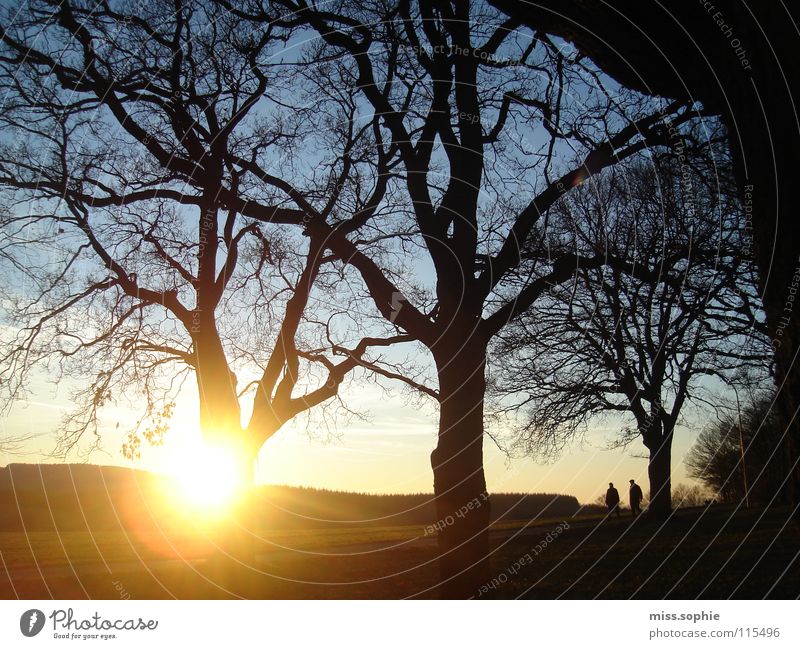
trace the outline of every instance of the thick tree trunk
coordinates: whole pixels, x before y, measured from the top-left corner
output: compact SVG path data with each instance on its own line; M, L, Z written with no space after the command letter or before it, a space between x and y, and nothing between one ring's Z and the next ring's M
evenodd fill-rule
M650 489L650 499L647 512L649 516L656 518L666 518L671 513L671 452L672 434L668 433L659 439L652 442L647 445L650 452L648 467L648 473Z
M207 442L225 444L241 430L241 413L236 391L236 377L230 370L212 314L196 310L193 316L196 320L196 330L192 332L194 343L195 359L200 413L200 423L203 436Z
M217 519L209 522L213 527L210 532L215 544L215 554L209 559L207 575L227 596L249 597L254 595L255 574L255 550L252 519L252 489L254 485L254 469L258 446L252 433L242 427L240 407L236 393L236 377L230 370L214 323L209 313L196 312L197 330L193 331L196 359L196 373L199 396L199 409L202 438L224 462L234 461L239 481L234 499Z
M760 284L767 323L775 355L774 376L776 388L776 403L785 426L784 454L787 458L787 473L782 497L796 505L800 503L800 421L797 396L800 392L800 364L797 360L800 347L800 249L798 242L795 210L796 192L794 183L789 181L790 172L797 167L800 136L794 112L788 108L789 98L775 64L765 60L760 68L759 95L754 94L751 83L741 83L746 92L731 95L733 113L723 115L726 125L734 136L731 141L736 173L748 221L747 229L752 231L753 245L746 251L754 257L759 269ZM800 515L800 507L794 511Z
M489 534L490 508L483 467L483 413L485 390L485 365L486 345L475 334L458 337L449 332L447 337L457 339L458 347L447 350L436 349L436 356L441 400L438 444L431 455L436 500L441 596L448 599L477 597L481 588L490 578Z

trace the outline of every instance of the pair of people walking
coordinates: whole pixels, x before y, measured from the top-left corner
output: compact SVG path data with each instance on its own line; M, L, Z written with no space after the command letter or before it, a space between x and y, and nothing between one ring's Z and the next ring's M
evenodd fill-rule
M634 479L630 479L629 499L632 516L637 516L641 511L640 505L643 498L643 493L640 487L636 484ZM613 483L609 483L609 487L606 493L605 501L608 511L609 516L615 512L618 517L621 515L620 506L620 498L618 490L614 487Z

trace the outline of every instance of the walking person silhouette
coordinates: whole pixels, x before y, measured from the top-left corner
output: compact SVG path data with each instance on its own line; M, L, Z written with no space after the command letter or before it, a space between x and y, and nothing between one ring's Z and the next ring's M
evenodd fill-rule
M641 511L640 504L643 498L643 493L639 485L636 484L634 479L630 480L629 498L631 509L631 513L635 518Z
M609 483L609 487L606 493L605 501L608 509L608 513L609 517L612 513L616 513L617 517L621 516L619 507L620 499L618 491L614 486L613 483Z

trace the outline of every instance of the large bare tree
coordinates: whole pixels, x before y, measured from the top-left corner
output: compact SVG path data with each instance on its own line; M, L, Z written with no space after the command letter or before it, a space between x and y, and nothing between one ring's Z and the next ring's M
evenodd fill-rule
M127 398L144 408L125 445L125 453L136 456L143 438L157 443L166 430L173 399L187 373L196 381L201 429L206 440L227 445L241 462L243 477L252 476L252 461L264 442L292 417L335 396L348 371L365 364L380 370L372 348L406 340L387 325L379 338L353 339L331 306L340 276L319 232L300 230L311 216L351 232L386 207L394 151L383 145L377 118L360 110L345 67L335 62L303 60L288 46L295 30L291 21L269 20L253 25L213 2L173 0L133 4L27 1L4 8L0 28L0 83L2 87L0 173L3 202L0 233L5 331L0 359L0 387L6 407L26 395L30 379L42 372L79 386L74 410L63 425L56 452L61 455L99 439L98 421L104 405Z
M428 349L433 361L439 410L438 442L431 456L440 529L438 536L442 594L451 597L474 597L490 575L488 531L489 505L483 468L485 374L489 343L507 324L527 311L550 284L571 281L575 268L611 264L631 270L627 260L594 253L587 257L569 250L544 261L523 256L523 247L545 224L543 217L559 198L593 174L647 148L677 146L683 142L685 126L700 115L694 106L681 102L654 102L608 86L584 57L538 33L518 32L516 21L505 21L485 6L466 2L402 1L392 5L344 3L329 11L310 3L281 1L292 19L305 20L328 46L331 56L341 56L353 66L354 81L373 110L381 116L381 125L402 160L408 201L413 207L413 222L393 230L419 233L410 240L425 255L416 263L430 270L417 277L387 268L361 246L313 218L308 231L327 235L327 248L358 270L379 313ZM399 277L423 289L411 294L398 282ZM240 14L263 21L258 9L251 6Z
M786 428L780 440L792 458L788 465L793 502L800 501L800 379L800 320L792 296L800 270L800 241L796 236L795 171L800 163L800 130L796 98L800 89L800 68L787 63L793 60L798 46L800 10L795 3L767 3L756 0L666 3L647 0L487 0L520 24L566 39L622 85L650 95L703 103L707 111L720 115L728 131L740 199L748 217L748 229L753 239L745 248L758 265L760 288L774 350L777 399Z
M526 412L511 445L526 453L556 454L602 415L621 414L624 425L614 443L625 447L638 438L647 449L650 490L648 514L664 518L671 509L671 451L675 430L690 402L702 407L716 400L713 395L744 371L768 377L771 353L759 297L754 263L743 254L743 214L725 174L713 173L715 160L724 172L725 155L698 161L696 154L678 160L660 158L620 165L569 194L554 210L552 228L538 253L534 248L529 254L551 254L557 248L604 251L615 258L624 256L639 269L634 275L613 267L578 269L575 284L552 287L533 309L505 330L498 345L494 387L499 410L512 413L521 408ZM698 173L703 165L709 176Z

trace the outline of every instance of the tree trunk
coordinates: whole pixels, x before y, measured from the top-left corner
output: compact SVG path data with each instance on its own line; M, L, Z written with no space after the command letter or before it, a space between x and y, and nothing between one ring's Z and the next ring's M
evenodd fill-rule
M665 519L671 513L671 451L672 435L671 431L647 445L650 452L648 471L650 490L650 499L648 509L648 516Z
M441 596L448 599L461 599L477 597L482 586L490 580L489 532L490 508L483 467L483 413L485 390L485 368L486 344L474 333L460 337L449 331L447 337L457 340L458 348L435 351L441 400L438 443L431 455L436 502Z
M747 228L752 228L753 238L752 254L759 268L760 286L767 323L775 354L774 377L776 388L776 403L786 428L783 453L788 459L783 497L795 505L800 505L800 421L797 396L800 391L800 363L796 361L800 343L800 308L796 299L800 274L800 257L793 204L796 198L794 183L787 181L788 173L797 167L797 143L800 139L793 112L786 109L785 83L777 74L777 68L771 70L765 67L762 71L771 73L761 76L762 91L756 99L753 95L751 83L742 84L750 93L732 94L733 115L724 115L727 128L740 137L732 139L736 174L748 219ZM769 130L781 141L765 146ZM795 507L795 516L800 517L800 507Z
M201 435L204 441L216 453L229 455L236 465L239 482L235 499L217 520L210 521L213 527L210 531L215 545L215 551L208 563L208 577L223 591L223 596L249 597L253 595L256 575L253 570L255 555L252 518L252 489L254 485L254 473L255 459L259 449L254 436L241 426L241 413L236 391L236 377L230 369L211 314L200 311L196 313L197 330L193 332L195 349Z
M196 366L195 371L198 389L200 422L203 437L208 443L222 444L236 442L235 437L241 429L241 413L236 391L236 376L230 369L212 314L196 310L193 316L196 320L196 330L192 332Z

